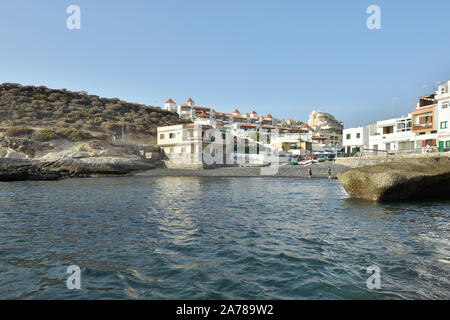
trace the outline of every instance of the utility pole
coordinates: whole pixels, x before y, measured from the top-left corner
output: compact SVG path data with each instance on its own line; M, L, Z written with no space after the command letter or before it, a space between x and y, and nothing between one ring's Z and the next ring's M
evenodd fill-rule
M394 113L395 115L394 104L397 99L398 101L398 97L394 97L393 99L392 97L392 118L396 117L395 116Z

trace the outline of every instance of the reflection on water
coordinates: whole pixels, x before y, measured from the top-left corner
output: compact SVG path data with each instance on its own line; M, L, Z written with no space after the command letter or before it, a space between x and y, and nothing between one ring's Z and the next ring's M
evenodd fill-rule
M377 204L349 199L337 181L266 178L125 177L121 178L72 179L60 181L0 183L0 298L19 299L104 299L108 298L129 299L297 299L302 298L355 299L412 298L441 299L450 297L450 283L449 202L424 202ZM71 291L66 288L66 268L73 264L80 266L82 273L82 291ZM368 290L366 267L377 264L381 269L381 290Z

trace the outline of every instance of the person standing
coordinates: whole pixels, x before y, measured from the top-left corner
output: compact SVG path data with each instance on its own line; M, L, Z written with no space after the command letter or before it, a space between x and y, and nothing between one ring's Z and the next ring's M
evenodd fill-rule
M310 166L308 169L308 176L310 180L312 176L312 170Z
M331 171L332 173L331 167L328 167L328 179L331 179Z

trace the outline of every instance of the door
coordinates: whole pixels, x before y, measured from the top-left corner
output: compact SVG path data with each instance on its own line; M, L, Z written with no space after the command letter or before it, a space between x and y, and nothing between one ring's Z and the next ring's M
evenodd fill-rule
M444 152L444 141L439 141L439 152Z

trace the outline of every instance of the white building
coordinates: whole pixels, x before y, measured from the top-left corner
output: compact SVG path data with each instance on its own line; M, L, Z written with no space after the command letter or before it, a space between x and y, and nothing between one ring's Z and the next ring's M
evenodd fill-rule
M199 168L204 166L204 161L203 157L206 151L212 157L225 154L223 149L225 136L225 133L221 133L216 130L209 130L213 127L193 124L183 124L179 125L167 126L157 128L157 143L161 148L167 158L166 164L169 168L174 167ZM217 137L217 134L222 134L222 137ZM224 163L223 157L219 162Z
M412 131L411 118L411 114L398 118L389 119L387 120L377 121L376 126L376 132L375 132L369 136L369 149L376 150L399 151L415 150L415 136Z
M367 149L369 148L369 139L371 135L375 135L377 132L377 124L370 124L366 126L361 126L354 128L343 129L343 145L346 154L354 154L363 150L364 148Z
M440 152L445 151L450 151L450 91L449 93L450 85L450 80L446 84L439 87L435 98L438 103L437 110L438 118L439 122L438 129L438 146Z

